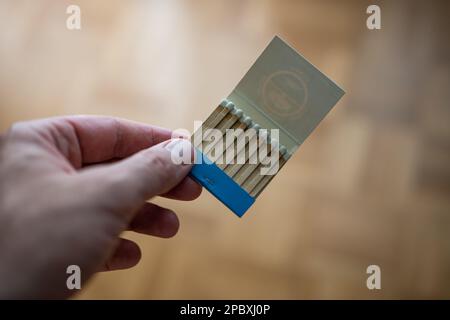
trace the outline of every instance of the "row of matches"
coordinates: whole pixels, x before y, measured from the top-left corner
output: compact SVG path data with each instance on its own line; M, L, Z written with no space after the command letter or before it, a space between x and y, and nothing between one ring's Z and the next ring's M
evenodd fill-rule
M204 154L211 159L217 158L224 159L229 148L235 148L234 157L233 161L225 162L215 164L253 197L257 197L268 184L278 171L285 163L289 157L289 154L284 146L280 146L277 140L271 138L267 130L264 130L242 111L231 102L224 99L202 125L202 132L206 132L199 143L194 139L195 147L201 149ZM265 157L269 158L276 147L278 153L273 156L278 155L276 167L268 169L274 172L269 175L265 175L261 174L261 167L267 168L267 159L260 158L255 162L250 163L249 159L254 155L250 152L255 152L254 148L248 148L251 143L257 143L260 148L262 139L266 143L267 147L267 151ZM226 129L241 129L243 136L248 129L253 129L256 133L251 139L244 144L236 144L225 139ZM221 141L211 141L211 133L206 129L215 129L220 130L223 138ZM212 154L214 148L217 143L223 143L225 141L222 158ZM237 163L237 157L245 158L245 162ZM253 141L259 137L259 142ZM237 136L237 140L241 137Z

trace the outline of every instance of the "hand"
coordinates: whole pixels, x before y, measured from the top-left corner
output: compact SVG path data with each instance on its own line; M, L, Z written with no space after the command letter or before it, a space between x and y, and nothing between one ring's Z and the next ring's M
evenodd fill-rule
M118 237L125 229L160 237L170 237L176 234L179 224L177 216L170 210L145 201L157 195L180 200L192 200L199 196L202 188L187 176L192 166L188 164L176 164L171 160L170 149L176 144L189 142L185 140L171 140L171 131L115 118L87 116L75 116L45 119L15 124L0 141L0 298L64 298L73 293L66 288L66 267L75 264L81 268L83 283L96 271L129 268L138 263L141 253L136 243Z

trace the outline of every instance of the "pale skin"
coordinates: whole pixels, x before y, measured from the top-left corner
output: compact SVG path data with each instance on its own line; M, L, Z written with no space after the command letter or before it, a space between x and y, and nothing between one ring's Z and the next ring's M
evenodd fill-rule
M79 265L82 271L82 283L86 282L95 272L129 268L137 264L142 256L137 243L119 237L123 231L128 230L153 236L168 238L177 234L179 222L175 212L146 201L158 195L179 200L193 200L201 194L201 187L187 176L191 168L191 164L176 164L171 160L170 151L174 144L186 143L186 140L171 140L171 131L160 128L116 118L89 116L74 116L53 118L17 123L0 137L0 298L65 298L75 293L66 287L66 270L69 265Z

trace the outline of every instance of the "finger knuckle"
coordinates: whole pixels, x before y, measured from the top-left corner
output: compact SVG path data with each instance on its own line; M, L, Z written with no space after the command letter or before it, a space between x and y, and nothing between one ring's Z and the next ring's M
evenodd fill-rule
M159 153L152 153L152 154L149 160L148 170L151 170L152 175L153 174L157 174L161 179L166 180L170 179L172 169L172 165L169 159L165 156Z
M8 136L13 137L19 137L24 135L27 130L27 122L21 121L22 122L17 122L12 124L7 132Z

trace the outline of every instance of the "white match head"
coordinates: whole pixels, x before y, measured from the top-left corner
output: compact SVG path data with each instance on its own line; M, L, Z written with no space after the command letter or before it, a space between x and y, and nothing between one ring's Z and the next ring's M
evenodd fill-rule
M246 116L245 115L241 121L243 121L241 122L248 126L252 123L252 121L250 117Z
M255 134L257 135L260 129L261 129L260 125L257 124L252 121L251 126L250 124L249 129L254 130Z
M252 122L251 126L249 127L255 130L257 132L261 129L260 125L256 123Z
M220 106L225 107L226 107L229 102L227 99L223 99L220 104Z
M242 118L243 112L241 109L238 108L234 108L236 109L232 110L232 114L240 118L241 116Z
M228 102L225 107L230 110L234 110L235 106L232 102Z

